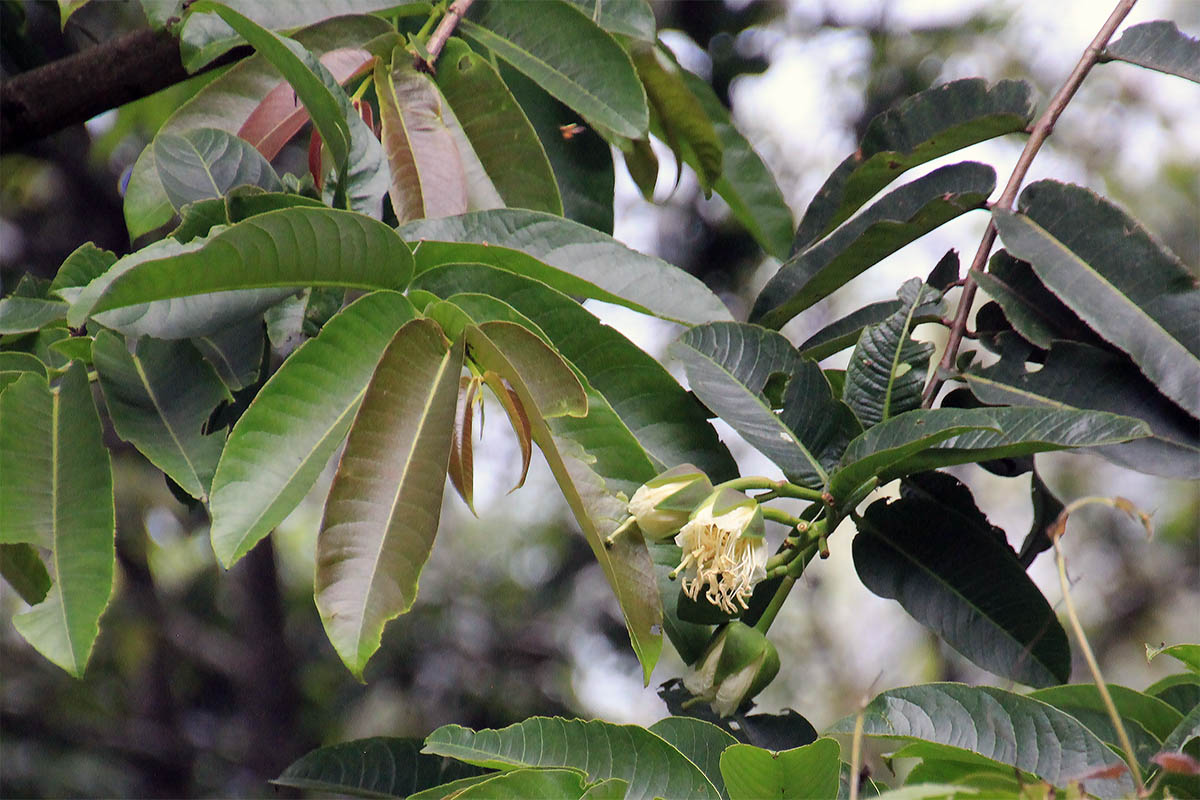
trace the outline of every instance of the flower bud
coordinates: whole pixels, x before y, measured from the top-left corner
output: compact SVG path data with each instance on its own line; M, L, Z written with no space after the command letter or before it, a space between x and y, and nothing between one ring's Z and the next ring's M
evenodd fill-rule
M713 491L712 484L703 472L691 464L682 464L661 474L637 489L628 505L628 510L646 539L658 541L676 534L688 520L694 508Z
M728 488L711 493L694 511L675 539L683 552L682 559L675 571L694 570L694 576L685 577L682 582L683 591L693 599L697 599L701 587L705 587L705 597L712 604L731 614L748 608L747 601L755 584L765 578L768 547L763 535L765 528L761 507L754 500L743 493Z
M776 649L763 633L736 620L724 626L710 643L692 671L683 680L684 685L696 698L708 702L715 713L722 717L730 715L767 686L779 671L780 663Z

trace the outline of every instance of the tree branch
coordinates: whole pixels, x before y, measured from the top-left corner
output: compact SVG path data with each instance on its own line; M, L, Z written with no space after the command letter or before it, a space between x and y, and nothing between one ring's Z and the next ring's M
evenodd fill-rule
M431 62L436 60L446 42L459 22L465 15L474 0L454 0L439 23L428 43L427 48Z
M182 67L178 40L166 30L143 29L122 36L0 82L0 138L5 150L10 150L83 122L102 112L149 95L194 76ZM237 47L194 74L198 74L241 59L251 52L248 47Z
M1058 119L1086 76L1097 62L1116 29L1132 9L1138 0L1120 0L1100 30L1086 49L1070 75L1056 93L1035 125L1004 189L992 208L1012 209L1021 184L1035 156L1053 129ZM989 221L970 268L967 273L945 351L934 375L925 388L922 405L927 408L931 406L956 360L977 288L974 274L984 271L997 235L994 223Z

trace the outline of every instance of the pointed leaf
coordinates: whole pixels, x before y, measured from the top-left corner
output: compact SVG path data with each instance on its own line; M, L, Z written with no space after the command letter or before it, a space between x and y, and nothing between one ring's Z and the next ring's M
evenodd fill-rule
M714 126L697 97L691 91L683 78L683 69L657 45L633 42L629 51L657 118L663 137L675 153L678 160L683 161L683 147L691 151L691 160L705 194L711 194L712 187L722 174L723 147Z
M716 725L693 717L673 716L658 721L649 727L650 731L677 749L705 774L722 797L728 797L720 767L720 760L723 752L738 741L732 735Z
M114 514L111 464L83 364L73 362L57 387L49 389L44 378L29 372L0 393L0 464L0 519L4 519L0 540L5 544L28 543L49 549L53 585L43 601L12 619L17 631L46 658L76 677L82 676L99 629L97 623L111 595L114 565Z
M1106 48L1103 55L1105 59L1125 61L1162 72L1179 76L1200 83L1200 41L1181 32L1173 21L1158 20L1132 26L1124 30L1119 38Z
M298 207L258 215L216 233L197 248L169 257L143 262L123 271L120 264L90 284L73 306L67 320L74 325L82 324L91 314L155 301L238 289L304 286L342 286L369 289L403 288L411 275L411 256L403 243L388 226L357 213Z
M1200 478L1200 430L1195 419L1162 396L1130 360L1122 354L1076 342L1056 341L1050 348L1040 369L1027 372L1024 356L1018 351L1006 352L998 363L986 368L974 368L963 375L975 396L985 403L1054 408L1084 408L1111 412L1141 419L1149 426L1151 436L1110 447L1097 448L1096 453L1115 463L1147 473L1182 479Z
M920 407L930 358L934 348L932 343L915 341L909 336L918 318L931 315L940 316L942 308L941 293L922 284L919 279L911 279L902 286L898 295L901 307L884 321L864 327L847 367L843 398L866 428L893 416Z
M421 740L385 737L372 737L319 748L308 753L287 767L282 774L271 782L276 785L329 794L343 794L364 797L393 797L402 798L451 781L482 774L483 770L451 759L421 754Z
M500 730L474 730L457 725L447 725L437 729L427 739L423 752L448 756L481 766L508 769L515 767L571 767L583 770L590 782L617 777L629 782L627 800L648 800L658 797L718 798L717 790L699 769L676 749L653 733L635 725L620 725L599 721L570 720L561 718L534 717Z
M222 381L232 392L243 389L257 380L263 357L264 327L262 319L254 318L242 323L193 339L193 343L215 370Z
M489 371L484 374L484 379L505 410L518 441L522 457L521 471L513 491L524 485L532 459L532 425L520 399L513 388L495 373Z
M67 304L60 301L36 298L11 296L0 301L0 335L25 333L37 331L51 323L66 318Z
M849 440L862 430L850 409L832 396L830 386L814 361L803 359L783 336L753 325L738 323L714 323L690 329L671 346L671 354L684 362L692 390L713 411L765 455L772 459L790 480L808 486L821 487ZM782 413L776 414L764 393L772 380L784 379Z
M624 35L652 43L656 37L656 23L653 11L647 0L567 0L580 9L602 28L610 33Z
M352 674L361 679L366 663L378 648L385 622L409 610L416 597L418 577L431 551L440 514L459 379L463 361L462 343L448 347L440 328L430 320L412 320L399 330L380 360L357 413L331 488L317 544L316 601L329 639Z
M1003 241L1011 253L1030 262L1041 281L1101 336L1129 354L1141 370L1167 396L1195 416L1200 416L1200 349L1200 282L1175 256L1155 241L1145 229L1112 203L1081 187L1045 180L1030 185L1021 194L1018 213L996 210L993 216Z
M1147 644L1147 658L1148 662L1161 655L1165 654L1177 660L1193 673L1200 675L1200 645L1194 644L1178 644L1169 646L1153 648Z
M876 595L897 600L906 611L968 659L998 675L1027 685L1042 686L1066 682L1070 673L1070 652L1066 635L1052 609L1005 542L995 536L985 517L970 503L948 507L944 498L907 497L894 502L876 501L867 509L853 543L854 565L863 584Z
M391 292L377 292L361 298L333 317L315 338L302 345L269 380L233 428L213 479L211 510L213 549L224 566L231 566L287 516L309 490L350 427L374 370L389 342L402 325L415 317L415 311L405 297Z
M889 193L819 243L800 252L785 263L766 285L755 302L752 320L777 329L798 313L828 295L890 254L946 222L982 205L995 186L995 171L989 166L973 162L963 162L940 168Z
M447 265L422 273L413 285L449 297L464 292L483 292L500 298L537 326L615 412L637 441L656 461L646 479L634 474L625 477L637 486L657 472L682 463L694 463L716 482L736 476L736 466L707 420L707 411L675 381L662 366L612 327L604 324L575 301L541 283L502 270L481 265Z
M415 251L419 273L445 263L481 262L534 278L562 292L624 305L637 311L680 322L695 323L731 317L724 303L696 278L662 260L633 251L612 238L574 222L543 213L510 209L497 209L436 220L421 220L401 227L398 232L405 240L419 243Z
M628 56L616 41L578 8L560 0L550 0L534 5L486 0L472 6L468 18L460 21L460 30L530 77L552 95L581 114L627 138L640 138L648 129L648 111L645 93ZM554 31L554 36L546 37L546 31Z
M464 376L460 380L458 402L454 420L448 468L448 473L452 483L472 513L475 514L473 503L473 433L472 428L475 397L480 385L480 380Z
M534 334L516 323L500 321L482 323L478 328L494 345L502 351L509 362L519 373L522 382L535 402L537 413L546 419L563 416L584 417L587 413L587 396L577 377L560 355Z
M222 197L232 188L245 185L258 186L268 191L283 190L279 178L267 160L248 142L224 131L211 128L201 128L188 131L182 135L166 133L156 136L153 143L155 167L167 197L176 210L200 200Z
M827 325L798 346L801 355L818 361L856 344L865 328L871 325L881 323L901 308L900 301L893 300L869 304Z
M563 210L556 182L544 149L533 127L495 68L461 40L452 37L445 46L437 75L437 84L461 125L473 149L506 205L561 215Z
M588 397L588 417L572 422L572 417L561 417L553 430L538 410L540 406L533 391L525 382L521 363L513 360L524 355L506 342L494 342L481 328L467 328L467 337L473 361L506 379L517 394L529 418L532 438L538 445L618 600L635 653L641 663L646 684L661 651L662 614L652 563L644 542L636 537L620 537L613 547L605 547L604 540L626 516L626 505L605 482L603 462L580 444L581 430L596 441L608 443L620 435L620 429L608 434L603 426L612 424L606 403L594 408ZM628 457L619 449L607 455L629 461ZM626 463L624 469L636 468L635 464Z
M1028 569L1038 554L1052 548L1052 543L1048 531L1065 507L1044 482L1035 468L1031 470L1031 503L1033 510L1033 519L1030 529L1022 543L1017 557L1024 568Z
M30 605L36 605L44 600L51 586L51 580L44 564L36 548L27 543L0 543L0 574L24 602Z
M405 50L398 48L393 56L394 66L390 71L381 60L375 64L375 83L380 103L383 143L391 174L389 194L397 220L402 223L417 219L460 214L467 210L467 186L460 153L442 117L442 97L429 76L414 70Z
M133 445L191 496L207 504L212 477L227 437L224 431L203 435L205 424L218 404L229 398L228 391L213 369L190 343L181 340L172 342L143 338L137 342L135 351L131 353L123 337L101 330L93 345L93 358L116 434Z
M964 749L1031 773L1060 788L1104 768L1122 766L1121 758L1074 718L1047 704L997 688L935 683L890 690L876 697L865 709L864 734L911 741L924 740ZM1087 791L1101 798L1125 797L1133 792L1133 781L1126 770L1114 778L1088 778ZM853 715L834 724L829 733L851 733L856 725Z
M841 768L840 747L837 741L831 738L822 738L808 745L776 753L746 744L735 744L723 753L720 760L731 800L750 800L767 797L795 800L820 797L837 797L839 774Z
M1034 113L1030 84L1018 81L1001 81L989 87L984 79L971 78L952 81L918 93L872 119L855 153L843 161L821 188L805 213L796 233L794 251L802 251L842 223L882 188L909 169L944 155L994 137L1024 130L1032 121Z

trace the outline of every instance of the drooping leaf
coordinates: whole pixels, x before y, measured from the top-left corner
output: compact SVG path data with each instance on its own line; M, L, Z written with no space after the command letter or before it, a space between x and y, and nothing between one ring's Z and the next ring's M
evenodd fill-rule
M402 226L398 231L402 239L419 244L415 249L419 273L443 263L480 262L535 278L562 292L621 304L641 312L684 323L697 323L731 317L723 302L695 277L661 260L631 250L610 237L571 221L543 213L512 209L496 209L436 220L421 220Z
M567 0L572 4L578 7L603 29L614 34L619 34L650 42L656 39L656 24L653 11L647 0Z
M360 679L367 662L378 648L385 622L407 611L415 600L419 575L430 554L440 514L459 379L463 361L462 341L450 347L435 322L415 319L401 327L384 352L367 387L331 487L317 543L316 601L327 635L349 670Z
M414 308L402 295L379 291L361 298L331 319L316 336L292 354L266 384L232 430L213 479L211 510L213 549L223 565L231 566L290 513L311 487L349 428L382 353L401 326L416 316Z
M1031 263L1040 280L1100 335L1127 353L1159 390L1194 416L1200 416L1200 323L1200 280L1125 212L1089 190L1044 179L1029 186L1020 194L1018 214L996 209L992 216L1008 250Z
M681 162L685 148L690 150L699 181L706 194L710 194L714 184L722 175L723 148L712 121L698 99L691 91L683 77L684 70L657 45L646 43L632 43L629 52L656 116L663 137Z
M1174 21L1158 20L1132 26L1124 30L1119 38L1105 49L1102 57L1106 60L1120 60L1184 78L1200 83L1200 41L1181 32Z
M940 168L887 194L825 239L790 258L770 280L755 301L752 320L777 329L798 313L831 293L888 255L946 222L982 205L995 186L995 171L989 166L971 161Z
M649 800L656 797L719 798L717 790L700 769L676 749L658 736L638 726L558 718L534 717L500 730L474 730L457 725L446 725L431 733L422 752L453 757L479 766L509 769L516 767L571 767L583 770L590 781L618 778L629 781L627 800Z
M827 325L808 338L797 348L804 357L820 360L856 344L865 328L881 323L902 308L900 302L895 300L890 300L869 304Z
M229 390L236 391L244 388L257 380L263 356L264 336L264 326L261 319L254 318L240 324L193 339L192 342L214 369Z
M11 296L0 301L0 335L34 332L51 323L65 318L68 305L61 301L36 298Z
M841 224L881 189L910 168L987 139L1024 130L1033 119L1034 111L1029 83L1017 81L1001 81L989 87L984 79L972 78L952 81L918 93L872 119L855 153L847 157L821 187L805 214L796 233L793 251L799 253Z
M940 316L942 306L940 292L922 284L919 279L910 279L900 289L898 295L900 308L881 322L869 325L863 329L847 367L843 399L866 428L898 414L920 407L929 361L934 348L932 343L915 341L909 336L918 318L925 316Z
M1038 554L1050 549L1052 545L1048 531L1065 507L1044 482L1035 468L1030 470L1031 476L1031 504L1033 508L1033 521L1018 553L1018 559L1024 568L1028 569Z
M693 463L705 471L715 482L736 476L736 464L707 421L707 411L674 380L665 368L612 327L603 323L572 299L536 281L493 267L460 264L443 266L421 273L412 284L414 288L429 290L446 298L463 292L484 293L500 298L536 325L597 393L601 394L661 470L683 463ZM626 477L636 485L647 479L635 474Z
M182 340L168 342L146 338L137 341L135 350L131 352L123 338L108 331L100 331L93 345L93 357L110 416L117 434L134 446L189 494L202 502L207 502L213 474L225 443L225 431L204 435L203 428L216 406L231 396L215 371L191 344Z
M532 125L494 67L458 38L451 38L444 47L436 83L452 109L488 176L508 207L522 208L562 215L563 208L555 178L543 147Z
M1026 370L1024 355L1018 350L1007 351L1000 361L989 367L971 369L963 375L975 396L985 403L1030 406L1037 408L1083 408L1111 412L1141 419L1149 426L1152 435L1114 446L1095 449L1096 453L1113 462L1147 473L1183 479L1200 478L1200 429L1195 418L1164 398L1129 359L1112 351L1070 341L1056 341L1051 346L1040 369L1033 371Z
M464 376L461 380L453 428L448 467L448 474L452 483L471 512L475 514L473 503L474 473L473 440L473 426L475 398L480 386L480 381Z
M944 293L960 282L960 263L957 250L951 248L935 265L925 280L926 284Z
M99 630L98 621L111 595L115 557L114 544L115 523L110 456L103 443L100 420L92 399L85 366L75 361L55 388L50 388L42 376L28 372L0 393L0 496L0 542L36 544L49 550L53 584L44 600L12 619L17 632L46 658L76 677L82 676Z
M831 798L837 796L839 773L841 767L840 746L833 738L822 738L808 745L776 753L746 744L734 744L721 755L720 763L731 800L750 800L767 797L795 800L820 797Z
M1054 450L1115 444L1147 435L1149 429L1139 420L1114 414L1068 409L999 408L913 410L897 416L866 431L849 444L830 483L830 491L839 499L874 475L883 483L901 476L951 465L1013 457Z
M629 453L636 457L641 448L634 442L619 441L624 428L605 402L594 406L588 397L588 416L581 420L566 416L556 420L553 428L538 411L541 407L532 389L525 383L521 360L528 356L502 339L496 343L482 328L467 328L467 339L474 362L504 378L516 392L528 416L533 440L537 443L619 602L635 653L642 665L646 684L661 651L662 614L653 566L644 542L639 537L621 536L610 548L603 541L626 516L626 506L603 476L613 470L603 462L614 457L623 460L622 471L635 470L648 477L652 467L642 451L643 465L640 470L635 459L630 463ZM580 443L594 436L591 445L620 443L614 451L600 454ZM512 323L490 323L494 326L508 326Z
M772 459L792 482L814 487L823 486L847 443L862 430L850 409L833 396L828 382L815 362L801 357L783 336L753 325L738 323L714 323L689 329L671 347L670 353L684 362L692 391L713 411L765 455ZM776 414L764 392L776 375L784 379L782 413Z
M415 70L403 49L397 48L391 71L382 61L375 63L375 82L380 103L383 142L391 173L389 195L397 220L402 223L426 217L437 217L464 213L468 208L466 179L460 153L442 116L442 98L432 80L426 75Z
M1042 349L1048 349L1054 339L1067 339L1099 344L1101 340L1065 305L1037 279L1029 263L1015 258L1005 250L1000 250L990 258L988 272L972 274L981 288L1001 306L1008 321L1023 338Z
M459 22L461 31L487 48L535 81L551 94L581 114L621 136L633 139L640 138L648 130L648 112L645 92L628 56L616 41L577 7L560 0L549 0L535 5L487 1L473 4L467 18ZM546 31L554 31L554 36L546 37Z
M319 748L310 752L291 764L271 783L310 791L366 797L405 797L448 782L484 774L483 770L452 759L421 754L421 740L385 737L372 737Z
M693 717L671 716L658 721L649 727L649 731L673 746L705 774L722 797L728 797L720 767L721 754L729 747L738 743L737 739L720 727Z
M155 167L167 198L176 210L200 200L223 197L230 189L239 186L258 186L268 191L281 191L282 184L267 159L245 140L216 128L198 128L181 134L165 133L156 136L153 142Z
M411 276L411 255L403 243L388 226L357 213L298 207L258 215L216 233L195 248L170 256L137 263L124 270L121 263L89 285L72 306L67 320L76 327L92 316L111 309L125 309L130 321L150 313L154 301L240 289L312 286L344 286L368 289L403 289ZM179 336L199 335L182 331Z
M613 208L615 173L612 154L608 143L593 130L573 122L579 116L539 87L536 83L506 64L500 63L501 75L537 133L553 171L561 198L565 217L608 235L613 233Z
M583 386L563 358L538 337L519 324L505 321L490 321L479 324L479 331L503 353L510 364L515 368L534 403L538 414L547 420L562 416L583 417L588 411L587 396Z
M1059 787L1109 767L1121 767L1121 758L1076 720L1048 704L997 688L934 683L890 690L877 696L864 710L864 732L867 736L933 742L966 750L1026 771ZM1101 798L1124 798L1134 791L1132 779L1126 770L1113 777L1087 779L1087 791ZM852 715L836 723L828 733L852 733L856 721Z
M44 600L51 586L51 580L44 564L36 548L27 543L0 543L0 574L24 602L30 605L36 605Z
M769 255L781 260L787 258L793 234L793 217L773 175L743 135L734 125L731 116L707 82L690 72L684 71L682 77L688 88L698 100L713 124L723 149L723 172L714 185L715 192L727 202L731 212Z
M893 502L878 500L866 509L853 544L854 563L862 583L876 595L897 600L907 612L971 661L996 674L1027 685L1044 686L1067 681L1070 671L1070 653L1067 637L1050 606L1006 543L996 537L983 514L971 503L941 492L929 497L908 496Z

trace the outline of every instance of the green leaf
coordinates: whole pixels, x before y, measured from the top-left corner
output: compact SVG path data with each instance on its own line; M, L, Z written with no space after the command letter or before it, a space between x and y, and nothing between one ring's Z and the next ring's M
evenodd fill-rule
M567 0L586 14L604 30L614 34L620 34L648 42L656 41L656 23L653 11L647 0Z
M361 15L393 8L397 5L396 0L306 0L302 3L280 5L272 0L230 0L227 6L236 10L259 26L275 30L290 30L331 18L347 15ZM185 20L180 33L180 49L184 66L190 72L196 71L243 41L239 33L254 45L254 39L246 35L242 27L218 17L219 11L209 4L202 5L196 4Z
M415 319L401 327L384 352L363 397L330 490L317 543L316 601L327 635L349 670L361 680L366 663L378 648L385 622L407 611L415 600L419 575L431 551L440 514L459 379L463 361L462 342L450 347L435 322Z
M508 770L517 767L570 767L583 770L590 782L617 777L629 782L627 800L649 800L656 797L719 798L717 790L699 769L676 749L655 734L635 725L617 725L601 721L570 720L561 718L533 717L503 729L477 731L457 725L446 725L429 734L423 752L453 757L476 765Z
M631 250L610 237L571 221L543 213L512 209L499 209L434 220L421 220L402 226L398 232L406 241L419 242L415 249L419 273L441 264L459 262L480 262L535 278L565 293L617 303L641 312L684 323L694 323L731 318L727 307L701 281L676 267L654 257Z
M839 773L841 766L839 743L831 738L821 738L811 744L776 753L746 744L734 744L721 755L720 764L732 800L753 800L767 797L797 800L820 797L831 798L837 796Z
M1042 349L1049 349L1054 339L1069 339L1101 344L1101 340L1065 305L1038 280L1029 263L1012 257L1006 250L1000 250L990 258L988 272L973 272L972 275L982 289L1000 305L1008 321L1023 338Z
M1179 724L1162 742L1163 750L1169 752L1181 752L1189 743L1200 737L1200 703L1190 710Z
M975 506L967 489L948 476L933 472L920 478L925 495L911 493L896 501L877 500L866 510L853 543L854 565L863 584L876 595L897 600L906 611L969 660L998 675L1027 685L1042 686L1065 682L1070 676L1070 652L1067 638L1052 609L1007 544Z
M912 410L869 429L849 444L831 484L831 492L840 497L839 490L860 485L873 474L883 483L901 476L952 465L1020 456L1045 451L1114 444L1145 436L1149 431L1141 421L1108 413L1062 409L1004 408Z
M389 226L353 212L298 207L258 215L214 234L195 249L133 265L124 271L119 264L87 287L73 306L67 320L77 326L98 313L155 301L239 289L314 286L341 286L366 289L403 289L411 276L411 254Z
M58 0L58 4L60 13L61 29L64 31L70 17L91 0Z
M1165 739L1178 725L1183 718L1182 714L1158 698L1115 684L1107 684L1108 692L1121 716L1136 723L1159 740ZM1074 713L1073 709L1081 709L1106 714L1106 706L1095 684L1088 683L1050 687L1031 692L1029 696L1055 706L1068 713ZM1109 742L1118 746L1119 742Z
M728 797L720 767L721 755L730 746L738 743L732 735L716 725L693 717L672 716L658 721L649 727L650 731L677 749L705 774L722 797Z
M1194 644L1177 644L1172 646L1156 647L1146 646L1147 662L1161 655L1165 654L1177 660L1193 673L1200 675L1200 645Z
M1103 60L1120 60L1166 73L1176 75L1200 83L1200 41L1181 32L1174 21L1158 20L1132 26L1124 30L1121 36L1106 48L1102 56Z
M738 323L714 323L689 329L671 346L670 353L684 362L692 391L713 411L765 455L772 459L790 480L808 486L822 487L848 442L862 430L850 409L832 395L830 386L815 361L803 359L783 336L753 325ZM765 393L771 380L784 379L782 412L777 415Z
M92 280L102 274L116 262L117 257L110 251L99 248L94 244L89 242L80 246L65 259L51 283L49 290L51 294L55 294L70 302L72 298L68 289L86 286Z
M537 133L553 171L563 206L563 214L569 219L609 235L613 233L613 208L615 173L611 149L607 142L593 130L583 126L571 127L577 115L543 90L534 82L504 63L500 63L500 73Z
M959 684L935 683L890 690L877 696L864 710L864 735L913 741L921 740L958 747L1031 773L1060 788L1099 770L1123 765L1121 759L1077 720L1048 704L993 687L970 687ZM1116 778L1088 778L1087 791L1101 798L1127 797L1134 791L1132 778L1125 771ZM855 726L854 715L837 722L828 733L852 733Z
M535 5L484 0L472 6L468 18L461 21L459 29L538 83L548 92L581 114L621 136L637 140L647 132L649 122L646 96L629 57L616 41L576 7L560 0L548 0Z
M684 161L683 152L690 149L690 162L695 168L700 184L706 195L710 195L714 184L722 175L723 148L714 126L697 97L691 91L683 78L683 69L657 45L646 43L632 43L629 52L659 123L656 135L661 131L662 136L680 161Z
M422 273L413 282L414 289L426 289L446 298L463 292L484 293L500 298L543 331L561 355L576 368L592 388L604 398L643 449L655 460L654 472L688 462L697 465L716 482L736 476L736 465L707 420L707 412L663 367L614 328L604 324L574 300L534 280L486 265L445 265ZM625 478L636 486L653 475L629 474Z
M984 368L974 368L963 374L973 394L987 404L1007 404L1045 408L1082 408L1115 413L1144 420L1152 435L1109 447L1097 448L1094 452L1110 461L1142 472L1182 479L1200 479L1200 430L1195 419L1162 396L1130 360L1121 354L1076 342L1054 341L1040 369L1027 371L1025 357L1019 350L1005 352L999 362Z
M213 549L224 566L231 566L287 516L310 489L350 427L372 375L386 347L401 326L417 315L405 297L386 291L364 296L333 317L318 334L293 353L260 391L231 432L213 480L211 509Z
M46 365L35 356L28 353L11 351L0 351L0 390L2 390L25 374L30 373L36 374L44 380L47 376Z
M258 186L269 191L281 191L282 185L272 166L250 143L225 131L213 128L199 128L180 134L162 133L153 140L155 168L167 197L176 210L200 200L223 197L234 187L247 185Z
M36 548L27 543L0 543L0 574L24 602L30 605L36 605L44 600L51 586L51 580L44 564Z
M225 204L228 215L228 222L237 223L250 217L269 212L299 206L313 208L326 208L325 204L317 200L301 195L286 193L244 192L233 191L225 199Z
M880 190L908 169L979 142L999 136L1024 130L1034 118L1030 84L1019 81L1000 81L990 87L981 77L953 81L918 93L872 119L856 151L842 162L817 193L800 223L793 247L796 252L804 250L843 222Z
M587 417L578 421L566 416L555 421L553 429L538 411L540 407L524 376L529 367L520 360L528 353L492 341L482 328L467 328L467 339L474 362L506 379L516 392L529 418L532 438L538 445L617 598L623 614L635 654L641 663L646 684L661 651L662 612L651 559L644 543L637 537L621 537L609 548L603 541L626 516L626 504L607 483L604 475L612 469L579 441L591 438L590 445L619 443L623 427L604 403L595 408L589 396ZM603 455L608 459L628 459L628 442ZM638 467L623 463L622 471ZM645 458L643 469L651 466Z
M142 337L132 353L123 338L108 331L100 331L93 345L93 358L116 434L133 445L189 494L206 503L213 474L225 443L224 430L206 436L202 431L216 406L231 397L217 374L189 342L181 340L172 343Z
M776 330L801 311L825 297L885 257L946 222L982 205L995 187L995 171L989 166L973 162L964 162L940 168L889 193L820 242L799 252L783 265L757 297L751 319Z
M955 784L925 783L913 784L883 792L877 796L878 800L937 800L950 799L977 794L979 790L972 787Z
M98 622L112 592L115 524L111 465L84 366L76 361L68 368L59 385L51 390L43 377L29 372L0 393L0 471L5 477L0 486L0 519L4 520L0 541L7 544L28 543L49 549L53 584L44 601L12 619L18 632L45 657L74 676L82 676L99 630Z
M468 208L466 177L458 149L442 115L442 98L432 80L413 68L403 49L397 48L393 60L398 62L390 72L382 61L376 61L375 84L380 103L382 138L391 176L389 194L397 220L402 223L417 219L464 213Z
M915 277L904 284L898 294L900 308L881 322L867 326L863 329L847 367L843 399L866 428L899 414L920 407L930 358L934 348L932 343L915 341L909 336L918 318L925 316L940 316L943 307L940 292L924 285Z
M51 323L66 318L67 304L60 301L35 298L11 296L0 301L0 335L34 332Z
M1033 516L1029 532L1025 536L1018 554L1018 559L1024 568L1028 569L1038 554L1052 548L1052 543L1048 531L1063 510L1065 506L1044 482L1036 468L1030 469L1031 477L1030 491Z
M371 737L320 748L310 752L288 766L273 784L328 794L342 794L363 797L405 797L448 782L483 774L482 770L451 759L420 754L421 740L386 737Z
M1200 704L1200 677L1189 672L1170 675L1156 682L1147 688L1144 693L1162 700L1184 714Z
M564 800L576 800L585 796L587 788L582 770L572 769L518 769L496 775L467 788L455 796L456 800L526 800L530 798L554 798Z
M1114 205L1087 189L1046 180L1029 185L1021 194L1018 214L996 209L992 216L1009 252L1030 262L1041 281L1100 335L1127 353L1159 390L1194 416L1200 416L1200 395L1194 389L1200 382L1200 328L1194 323L1200 314L1200 287L1198 281L1174 255L1158 244L1142 226Z
M261 319L253 318L242 323L191 340L230 391L237 391L254 383L258 377L263 358L264 336L264 326Z
M688 88L698 100L713 124L723 150L723 167L721 176L713 188L728 204L733 215L769 255L781 260L786 259L790 249L794 225L791 210L784 199L773 175L746 139L736 128L729 112L705 80L685 70L682 76Z
M821 360L856 344L865 328L882 322L901 309L900 301L892 300L869 304L827 325L808 338L797 348L803 357Z
M473 149L506 205L562 215L563 208L555 178L543 147L532 125L494 67L458 38L450 38L444 47L436 83L452 109Z
M585 417L588 410L587 396L583 386L568 365L556 351L527 329L516 323L504 321L483 322L478 328L504 355L519 372L521 380L534 401L537 413L547 420L562 416Z
M196 239L208 236L214 227L226 225L230 222L224 197L215 197L190 203L180 208L180 223L169 235L182 244L186 244Z

